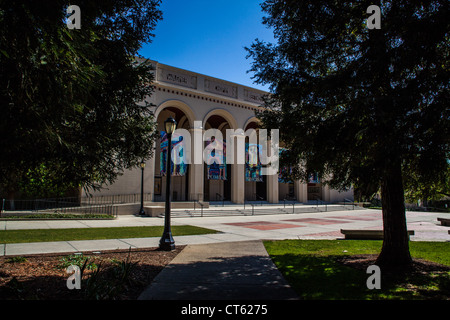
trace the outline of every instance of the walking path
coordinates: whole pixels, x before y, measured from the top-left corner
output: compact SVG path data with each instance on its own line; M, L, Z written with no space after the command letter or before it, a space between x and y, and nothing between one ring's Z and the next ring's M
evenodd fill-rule
M138 300L257 300L261 301L268 300L297 300L298 296L288 284L269 257L262 241L245 241L243 242L224 242L208 244L187 246L181 253L176 256L168 266L159 273L152 283L140 296Z
M365 210L353 210L296 214L287 214L239 216L195 217L171 218L172 225L192 225L216 230L220 232L216 234L181 236L174 237L177 245L188 245L257 240L306 239L331 239L342 238L341 229L382 229L382 219L380 210L363 209ZM0 244L0 255L22 255L48 253L94 251L136 248L145 248L158 247L160 236L150 238L141 238L44 242L9 244ZM115 220L67 220L63 221L55 220L27 221L0 221L0 230L37 229L113 227L136 226L164 226L164 219L152 217L120 216ZM415 230L415 235L410 237L411 241L450 241L449 227L440 226L437 217L449 217L447 213L413 212L407 212L408 230Z
M382 229L382 218L380 210L354 210L293 214L258 215L250 216L182 217L172 219L172 225L190 225L217 230L221 233L201 235L179 236L174 237L176 245L188 245L162 272L142 294L140 299L272 299L296 299L295 295L271 261L260 240L303 239L336 239L343 238L340 229ZM159 237L119 239L0 244L0 255L8 256L53 253L68 253L137 248L153 248L159 245ZM138 226L163 226L164 219L159 218L128 216L119 216L116 220L16 221L0 221L0 230L109 227ZM411 241L450 241L449 227L441 226L436 218L450 216L445 213L415 212L406 212L408 230L415 230L415 235L410 237Z

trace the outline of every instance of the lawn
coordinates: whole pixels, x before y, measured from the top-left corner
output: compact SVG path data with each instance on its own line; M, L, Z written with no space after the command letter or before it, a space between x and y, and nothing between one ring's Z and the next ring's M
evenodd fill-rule
M382 241L344 240L286 240L282 241L264 241L265 246L272 259L287 280L302 299L321 299L325 300L346 299L358 300L377 299L450 299L450 242L410 242L410 251L415 261L413 270L400 274L384 273L381 269L381 289L368 290L366 282L370 274L366 273L367 267L375 262L377 256L381 249Z
M113 239L137 238L146 237L158 237L162 235L164 226L147 226L145 227L122 227L100 228L85 228L51 229L38 229L16 230L4 230L0 231L0 243L13 243L36 242L59 241L84 240ZM186 225L181 226L171 226L173 236L190 235L209 234L219 232L214 230Z

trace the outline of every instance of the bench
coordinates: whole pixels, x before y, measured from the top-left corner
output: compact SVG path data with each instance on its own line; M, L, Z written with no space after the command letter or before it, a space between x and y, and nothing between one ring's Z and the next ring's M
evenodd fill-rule
M345 235L345 239L351 239L366 240L364 239L371 240L382 240L383 238L383 230L347 230L341 229L341 233ZM414 235L414 231L412 230L408 230L408 236Z
M450 219L446 218L437 218L438 221L440 221L442 226L450 226Z

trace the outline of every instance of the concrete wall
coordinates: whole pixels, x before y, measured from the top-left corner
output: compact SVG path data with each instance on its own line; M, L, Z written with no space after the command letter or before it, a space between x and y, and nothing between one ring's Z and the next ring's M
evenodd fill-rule
M354 198L353 189L346 191L338 192L340 191L336 190L331 189L330 192L330 201L333 202L342 202L345 200L343 199L352 200L353 202Z

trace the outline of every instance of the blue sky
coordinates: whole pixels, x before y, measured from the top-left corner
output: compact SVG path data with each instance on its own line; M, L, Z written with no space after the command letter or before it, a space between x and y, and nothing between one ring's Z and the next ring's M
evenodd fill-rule
M250 46L256 38L273 42L273 36L272 31L262 24L263 13L260 7L261 0L172 0L163 0L160 8L163 12L163 20L159 22L154 32L155 36L152 43L146 45L140 50L140 54L158 62L256 88L267 90L267 88L254 84L251 78L252 74L247 72L251 65L251 59L246 59L247 53L244 48Z

